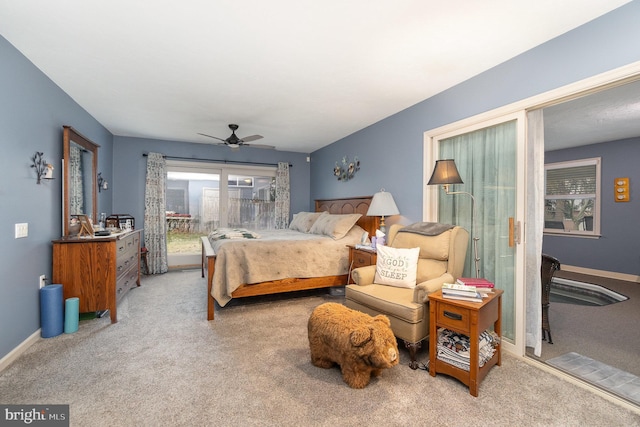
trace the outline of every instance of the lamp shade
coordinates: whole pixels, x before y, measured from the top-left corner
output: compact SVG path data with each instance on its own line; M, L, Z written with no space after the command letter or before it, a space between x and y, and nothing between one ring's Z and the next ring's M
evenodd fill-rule
M443 160L437 160L434 170L430 179L427 185L452 184L461 184L463 183L453 159L445 159Z
M380 192L375 193L370 204L369 208L367 212L367 216L385 216L396 215L400 213L391 194L387 192L385 192L383 188Z

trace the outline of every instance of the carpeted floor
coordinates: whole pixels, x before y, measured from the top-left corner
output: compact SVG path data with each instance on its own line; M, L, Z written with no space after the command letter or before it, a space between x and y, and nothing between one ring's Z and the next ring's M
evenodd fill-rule
M431 376L425 371L408 369L408 352L401 348L401 364L387 371L362 390L351 389L342 380L339 369L320 369L310 364L306 324L312 309L326 301L341 301L342 297L323 294L304 294L298 297L255 299L237 302L216 312L216 321L206 322L206 282L196 270L143 277L142 286L128 293L118 305L119 322L111 325L108 317L82 321L78 332L38 341L0 374L0 400L5 404L69 404L71 426L313 426L412 425L470 426L640 426L639 414L505 353L501 367L494 367L480 385L478 398L473 398L463 384L445 375ZM425 350L418 356L421 363L427 362L428 354Z

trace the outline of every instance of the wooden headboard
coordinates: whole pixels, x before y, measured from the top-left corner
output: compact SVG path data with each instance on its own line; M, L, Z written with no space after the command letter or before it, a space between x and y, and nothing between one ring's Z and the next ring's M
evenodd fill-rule
M332 214L347 214L358 213L362 214L361 218L355 223L368 232L370 236L375 236L375 231L379 228L380 218L376 216L368 216L366 215L373 196L365 196L363 197L355 197L340 199L333 199L315 200L315 211L320 212L325 211Z

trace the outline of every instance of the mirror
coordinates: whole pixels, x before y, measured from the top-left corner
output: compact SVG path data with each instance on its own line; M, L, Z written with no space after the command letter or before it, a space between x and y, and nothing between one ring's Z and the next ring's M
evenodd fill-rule
M97 183L97 154L99 146L83 136L69 126L63 126L63 164L64 168L63 175L63 235L67 236L71 234L69 230L71 218L78 215L89 215L95 222L97 213L97 199L96 195Z

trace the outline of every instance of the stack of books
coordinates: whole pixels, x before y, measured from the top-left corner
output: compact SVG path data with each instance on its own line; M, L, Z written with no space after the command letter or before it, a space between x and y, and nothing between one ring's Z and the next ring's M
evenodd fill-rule
M494 283L484 278L458 278L456 283L450 284L445 283L442 287L442 293L444 298L455 299L474 302L482 302L482 298L487 298L489 293L493 293Z
M442 294L443 298L447 299L451 299L467 301L474 302L482 302L484 296L479 292L475 286L469 286L457 283L449 284L451 283L444 283L442 286Z
M484 278L457 278L457 283L462 285L475 287L480 290L481 289L487 292L491 292L494 287L494 283Z

